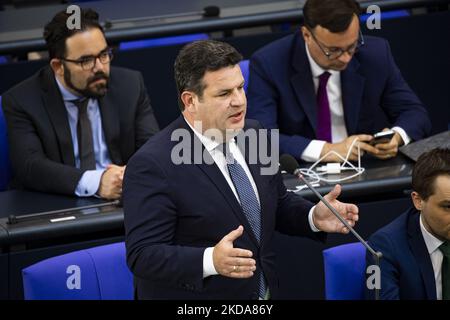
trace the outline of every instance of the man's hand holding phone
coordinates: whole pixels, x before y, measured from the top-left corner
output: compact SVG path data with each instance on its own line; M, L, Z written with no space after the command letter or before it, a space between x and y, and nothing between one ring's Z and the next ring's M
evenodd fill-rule
M397 155L399 146L403 145L403 140L398 132L386 128L381 132L375 134L370 144L374 146L378 151L377 153L372 155L380 159L387 159L395 157Z

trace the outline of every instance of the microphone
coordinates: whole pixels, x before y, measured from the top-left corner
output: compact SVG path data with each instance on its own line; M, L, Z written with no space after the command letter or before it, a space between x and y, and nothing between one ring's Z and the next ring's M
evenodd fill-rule
M123 19L109 20L105 20L103 26L107 29L112 28L114 23L115 24L144 21L160 20L164 19L173 18L185 17L194 16L200 16L204 18L208 18L217 17L220 15L220 8L217 6L206 6L201 11L189 12L169 14L155 16Z
M374 250L354 229L337 211L301 174L301 170L298 163L295 158L288 154L284 154L280 156L280 165L282 169L291 174L295 176L305 183L308 188L319 198L322 203L326 205L329 210L333 213L358 240L370 253L373 257L376 265L380 270L380 260L383 256L381 252ZM379 300L379 289L375 287L375 300Z

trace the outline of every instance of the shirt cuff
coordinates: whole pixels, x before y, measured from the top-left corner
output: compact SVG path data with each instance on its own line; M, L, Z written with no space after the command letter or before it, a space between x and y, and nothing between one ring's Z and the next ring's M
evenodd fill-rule
M214 266L213 257L213 253L214 247L209 247L205 249L203 257L203 278L214 275L218 275L218 273L216 270Z
M394 127L390 130L393 130L399 134L403 140L405 146L411 142L411 138L407 135L406 131L400 127Z
M310 210L308 215L308 219L310 227L313 232L320 232L320 230L314 225L313 218L314 210L316 206L313 206Z
M323 148L326 142L325 141L317 140L312 140L304 150L301 156L301 159L308 162L315 162L320 159L320 156Z
M101 169L102 170L91 170L85 171L80 180L75 191L75 195L76 195L80 197L87 197L95 195L95 194L99 188L102 175L105 170Z

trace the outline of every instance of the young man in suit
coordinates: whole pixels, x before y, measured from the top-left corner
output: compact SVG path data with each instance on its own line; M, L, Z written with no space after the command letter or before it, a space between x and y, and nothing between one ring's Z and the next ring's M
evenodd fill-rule
M116 199L121 197L124 168L131 155L153 135L158 129L141 74L135 71L110 66L112 52L106 41L103 30L98 21L98 14L90 9L81 11L80 21L81 29L68 29L67 22L69 15L64 11L59 13L45 26L44 35L48 48L50 63L36 74L3 94L3 106L8 128L11 161L14 171L13 187L24 187L39 191L81 196L97 196L107 199Z
M131 159L126 169L124 183L124 215L128 264L135 277L135 291L137 299L253 299L276 298L278 290L273 239L275 230L288 234L323 240L325 232L349 232L322 203L316 205L286 190L277 166L275 173L264 175L261 161L250 160L249 146L267 147L267 139L256 140L240 143L242 135L260 130L257 121L245 121L246 105L243 77L238 63L243 58L232 46L221 42L208 40L191 43L180 51L175 63L175 74L182 116L148 141ZM358 209L355 205L342 203L336 199L340 192L340 186L336 186L326 197L353 226L358 217Z
M374 37L363 37L360 28L359 19L360 7L356 0L308 0L303 7L304 24L298 32L274 42L256 52L251 58L248 91L249 107L247 117L258 120L268 129L278 128L280 132L280 153L288 153L300 160L315 162L332 150L345 157L356 137L362 151L381 159L393 158L397 153L399 146L423 138L429 134L431 129L430 121L425 108L406 83L395 63L386 40ZM375 145L369 145L374 133L388 129L383 113L396 133L389 142ZM323 161L341 162L340 158L332 154ZM357 145L350 152L350 160L357 160Z
M375 249L381 251L383 255L381 262L381 299L391 300L393 299L450 300L450 149L435 149L420 156L413 170L412 177L412 183L413 191L411 195L414 207L403 214L388 225L378 231L370 237L369 242ZM367 264L373 264L371 255L367 255Z

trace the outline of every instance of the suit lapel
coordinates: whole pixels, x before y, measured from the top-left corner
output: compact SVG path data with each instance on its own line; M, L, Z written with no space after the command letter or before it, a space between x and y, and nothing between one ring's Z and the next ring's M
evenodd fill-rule
M105 137L106 142L111 159L113 163L118 164L123 164L123 161L120 150L120 130L119 107L116 102L121 100L119 99L114 99L113 94L114 90L110 88L107 93L103 98L98 99L102 122L102 126Z
M349 135L360 133L361 132L357 132L357 128L360 110L362 102L362 97L364 88L364 84L365 80L357 71L359 63L356 57L353 58L345 70L341 72L341 83L342 99L344 111L344 116L346 124L347 131Z
M297 98L302 106L305 113L314 131L316 132L317 120L317 109L316 94L313 83L311 70L306 52L304 41L299 32L295 35L295 42L292 63L293 68L296 72L291 78L291 84Z
M192 138L191 141L191 160L194 164L194 154L193 150L199 150L199 146L201 146L202 153L206 159L202 160L200 164L196 164L199 168L210 180L224 198L231 208L233 213L244 227L244 231L248 234L257 247L259 245L257 240L246 217L245 216L240 205L222 173L212 158L209 152L205 152L205 147L185 121L181 115L178 121L180 120L179 127L189 130Z
M231 208L234 215L238 218L240 222L244 227L244 232L246 232L257 246L259 245L257 240L248 221L243 212L241 207L234 194L227 182L222 173L215 163L210 165L203 163L202 164L198 164L198 166L209 178L215 186L223 196ZM213 161L208 152L206 152L205 157L209 158L208 161Z
M436 288L433 268L429 254L421 232L420 227L419 220L420 216L417 212L416 214L410 214L408 221L408 232L410 247L412 252L415 257L421 271L421 275L423 280L427 296L427 298L432 300L436 300Z
M49 118L53 126L59 143L59 147L63 163L68 165L75 166L75 160L71 135L67 112L63 100L62 96L58 88L53 72L50 67L46 67L42 72L41 79L43 94L44 105L47 110Z

